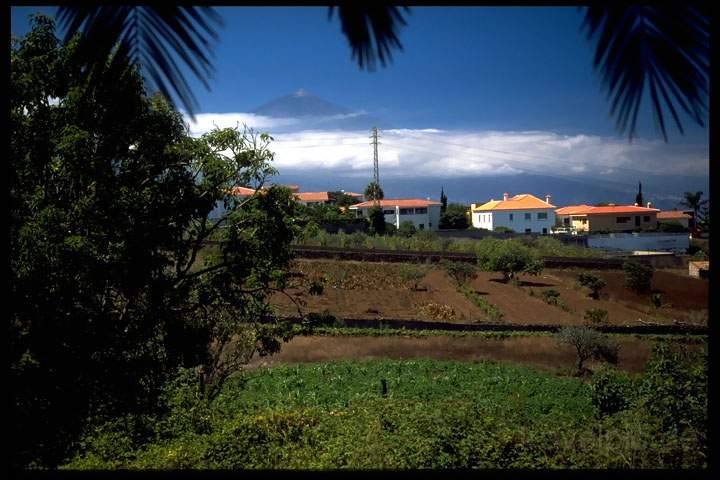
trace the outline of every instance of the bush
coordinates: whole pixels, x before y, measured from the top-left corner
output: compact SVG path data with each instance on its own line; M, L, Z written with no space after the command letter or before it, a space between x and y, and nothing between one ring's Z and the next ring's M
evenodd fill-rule
M601 416L610 415L629 408L633 403L637 395L637 387L635 383L627 373L619 371L613 368L608 368L602 370L594 376L590 385L591 400Z
M599 324L604 322L608 317L608 311L603 309L595 308L591 308L586 311L584 317L585 320L593 324Z
M558 305L560 294L561 293L554 289L548 289L541 292L541 294L546 303L553 305Z
M581 273L578 278L580 285L588 288L591 290L590 297L595 299L599 299L599 291L606 286L605 280L594 275L585 273Z
M425 277L428 271L426 267L424 267L412 264L408 264L404 263L400 267L399 273L401 278L406 281L413 283L413 288L416 289L418 288L418 281Z
M661 308L663 305L662 301L662 297L660 293L652 293L650 298L652 303L655 308Z
M464 262L455 262L443 259L440 263L450 277L454 279L458 287L462 287L469 281L477 277L477 269L474 265Z
M494 232L501 233L512 233L515 231L514 230L508 227L502 226L498 226L493 229Z
M384 214L382 208L378 207L373 207L369 210L368 215L370 225L368 229L368 232L373 235L383 235L386 233L385 230L386 223Z
M625 286L638 293L643 293L649 291L651 287L651 283L654 269L651 265L644 264L634 261L627 261L623 263L623 269L625 273Z
M681 223L677 222L658 222L657 229L660 232L675 233L679 233L688 232L689 230L688 228L684 227Z
M401 222L396 234L406 237L411 237L418 231L412 221L406 220Z

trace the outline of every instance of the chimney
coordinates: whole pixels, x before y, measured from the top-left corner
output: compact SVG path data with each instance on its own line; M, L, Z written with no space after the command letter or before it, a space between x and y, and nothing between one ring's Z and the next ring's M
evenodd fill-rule
M650 202L647 203L647 208L652 208L652 203Z
M635 207L638 207L639 205L636 201L634 204Z
M551 196L550 194L546 194L546 198L545 202L548 204L552 203L551 202Z
M503 201L507 201L508 199L509 193L505 192L504 194L503 192Z

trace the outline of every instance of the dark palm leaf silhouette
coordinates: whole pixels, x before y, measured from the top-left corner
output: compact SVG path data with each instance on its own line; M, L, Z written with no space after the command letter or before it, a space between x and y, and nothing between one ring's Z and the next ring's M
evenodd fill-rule
M594 67L600 71L611 102L611 115L615 117L617 128L623 133L628 131L630 139L634 137L639 107L647 84L656 125L667 142L664 108L668 109L680 133L684 133L677 106L681 108L697 123L703 127L707 109L709 62L709 7L674 3L661 3L646 5L632 5L611 2L593 4L587 8L583 27L587 29L589 38L598 37L594 61Z
M359 67L374 71L376 55L383 66L392 61L391 48L403 49L397 34L398 27L406 25L400 7L392 6L374 6L366 7L349 4L337 8L343 31L349 42L352 50L352 58L358 62ZM328 17L332 18L335 7L330 7ZM409 7L402 7L408 13Z
M104 66L108 58L127 58L129 65L139 64L154 88L158 90L167 98L172 101L174 93L192 117L197 108L197 102L188 82L176 61L178 57L203 84L208 89L213 70L210 58L211 52L211 40L218 40L214 27L222 25L221 17L210 7L166 6L160 4L155 6L63 6L58 9L58 21L65 30L65 42L82 30L83 35L76 52L77 57L86 67L85 73L89 76Z

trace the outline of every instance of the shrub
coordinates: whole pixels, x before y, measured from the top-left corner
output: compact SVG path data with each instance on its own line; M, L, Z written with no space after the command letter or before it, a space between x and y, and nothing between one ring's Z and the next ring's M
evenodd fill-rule
M396 234L406 237L410 237L415 234L417 230L415 226L412 221L406 220L401 222Z
M504 314L500 311L498 307L494 305L477 293L467 288L462 288L462 293L472 302L479 308L488 315L489 319L493 321L502 321Z
M596 308L592 308L585 311L584 319L589 322L595 324L599 324L604 322L608 317L608 311L602 309Z
M413 283L413 288L416 289L418 288L418 281L425 277L427 273L427 268L420 266L412 264L401 264L399 271L400 277L404 280Z
M599 291L606 286L606 281L601 278L594 275L585 273L581 273L578 278L580 285L588 288L591 290L590 297L595 299L599 299Z
M563 326L555 335L555 339L560 343L569 345L575 348L577 356L576 366L578 373L583 373L583 365L585 361L591 358L599 360L603 360L613 364L617 362L619 347L611 342L607 336L593 329L582 326Z
M456 314L454 310L451 305L434 303L430 303L420 307L420 313L429 317L436 320L451 320L455 318Z
M633 261L627 261L623 263L623 269L625 273L625 285L632 290L636 292L641 293L649 291L651 287L651 282L654 270L653 266Z
M465 262L455 262L443 259L440 263L449 276L453 278L458 286L460 287L464 286L467 282L477 277L477 271L476 266Z
M385 216L381 207L373 207L369 210L368 215L370 225L368 229L368 232L373 235L385 235L385 225L386 227Z
M653 305L657 308L661 308L663 304L662 301L662 297L660 293L652 293L650 298Z
M494 232L501 233L512 233L515 231L514 230L508 227L502 226L498 226L493 229Z
M594 406L598 409L598 413L602 416L613 414L628 408L633 404L637 394L637 388L634 381L627 373L619 371L613 368L608 368L602 370L594 376L590 385L591 400Z
M546 303L553 305L558 305L560 294L561 293L554 289L548 289L541 292L542 296Z
M688 232L689 230L680 223L675 221L671 222L658 222L657 230L661 232L674 233L679 233Z

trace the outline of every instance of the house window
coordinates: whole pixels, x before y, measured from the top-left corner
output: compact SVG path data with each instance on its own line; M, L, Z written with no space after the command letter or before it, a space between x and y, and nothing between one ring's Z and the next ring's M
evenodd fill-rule
M631 221L631 217L616 217L616 223L620 224L621 223L628 223Z
M413 209L411 208L401 208L399 212L401 216L402 215L408 215L413 214Z
M394 215L395 213L395 211L391 209L382 210L385 215Z
M427 208L423 207L424 208L416 208L415 210L415 214L426 214L427 212Z
M424 224L419 224L418 227L420 230L424 230Z
M430 228L432 227L432 223L430 221L428 224L429 229Z
M650 222L650 216L644 216L643 219L644 222Z
M546 220L547 218L547 214L546 212L542 212L537 214L537 219L540 220Z
M565 225L569 225L570 223L570 219L571 218L567 217L563 219L563 224Z
M526 228L525 231L525 233L531 233L531 229L530 228Z
M513 221L514 216L511 212L509 215L509 221Z
M547 228L544 228L543 227L542 232L544 235L547 234Z
M531 220L531 213L525 213L524 215L524 219L527 220Z

